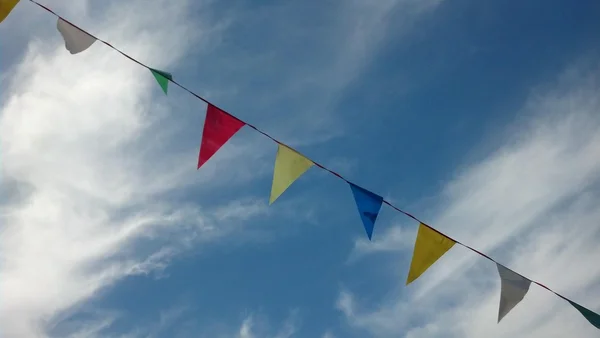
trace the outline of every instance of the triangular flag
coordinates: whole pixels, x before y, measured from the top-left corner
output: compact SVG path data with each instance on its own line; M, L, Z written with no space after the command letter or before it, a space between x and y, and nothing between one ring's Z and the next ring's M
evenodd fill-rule
M291 184L310 168L314 163L302 155L284 145L280 144L279 143L276 157L274 171L273 180L270 197L269 204L273 203Z
M499 309L498 322L522 300L528 291L531 283L531 281L509 269L497 263L497 267L501 280L501 289Z
M1 22L9 15L12 10L17 4L20 0L0 0L0 22Z
M351 183L349 183L361 218L369 240L371 240L375 222L381 207L383 200L383 198L365 189Z
M72 54L76 54L81 52L85 50L91 46L96 40L96 39L87 33L65 21L59 18L57 24L57 28L64 40L66 49Z
M172 81L172 74L162 71L151 68L150 69L150 70L153 75L165 94L167 94L169 81Z
M592 325L599 329L600 329L600 315L576 303L572 301L568 300L568 302L580 312Z
M409 284L414 281L450 249L453 247L456 242L427 226L421 223L419 227L414 249L413 255L406 284Z
M210 104L208 104L204 126L200 150L199 154L198 169L207 161L240 129L246 124L229 114Z

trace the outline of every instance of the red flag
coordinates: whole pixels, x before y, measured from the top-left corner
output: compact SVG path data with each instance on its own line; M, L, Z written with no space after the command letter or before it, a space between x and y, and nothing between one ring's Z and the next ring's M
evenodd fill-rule
M208 104L204 126L200 150L199 154L198 169L207 161L239 130L246 124L229 114L210 104Z

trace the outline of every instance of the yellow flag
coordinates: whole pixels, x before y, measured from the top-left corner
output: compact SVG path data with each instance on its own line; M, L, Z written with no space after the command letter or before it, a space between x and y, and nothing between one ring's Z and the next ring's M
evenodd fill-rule
M20 0L0 0L0 22L1 22L9 15L12 10L17 4Z
M406 284L408 285L415 280L432 265L453 246L456 242L421 223L419 227L410 268Z
M291 149L279 143L275 164L273 180L269 204L271 204L298 178L311 167L315 164L305 157Z

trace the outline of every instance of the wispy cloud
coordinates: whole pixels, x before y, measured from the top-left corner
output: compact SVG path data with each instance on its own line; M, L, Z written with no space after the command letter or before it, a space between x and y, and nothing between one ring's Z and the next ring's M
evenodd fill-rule
M295 336L299 328L299 319L297 311L292 311L286 320L285 320L278 329L270 328L267 322L263 320L261 321L257 321L255 315L248 315L243 321L239 329L237 336L239 338L253 338L257 337L266 338L290 338Z
M508 266L594 309L600 307L600 299L587 297L599 291L600 274L589 257L599 257L600 251L596 244L600 236L597 225L600 175L600 119L597 113L600 109L600 72L596 64L573 67L567 70L553 86L545 86L534 91L522 110L520 124L511 128L505 144L487 157L461 171L443 192L442 202L432 224L452 236L492 255ZM530 337L563 336L593 337L598 331L567 303L545 291L534 287L522 302L497 326L496 321L499 292L499 280L494 265L471 252L457 247L448 253L410 287L396 290L393 298L378 305L374 311L362 309L347 290L340 295L338 307L348 318L351 325L365 329L380 337L396 337L400 331L407 337L478 337L484 335L491 337L525 336ZM399 255L407 270L410 255ZM404 271L398 278L401 285L405 277ZM404 245L404 239L398 238L398 246Z
M324 333L322 337L323 338L335 338L335 335L330 331L328 331Z
M233 29L246 29L243 47L225 44L218 51L220 56L217 61L220 70L211 85L222 93L236 85L235 96L239 97L252 92L251 97L240 112L255 111L261 112L252 118L261 118L262 126L274 135L295 146L318 144L343 133L344 122L336 112L336 107L348 86L364 72L383 48L392 23L396 34L409 31L421 15L436 8L441 1L387 0L381 1L351 0L352 1L320 3L317 11L313 4L305 2L282 2L230 11L234 20ZM392 22L392 14L396 14Z
M192 158L189 165L181 165L182 154L164 151L164 134L186 122L163 119L167 110L161 98L152 98L156 85L147 71L97 43L84 53L71 57L57 35L50 41L32 40L21 62L9 70L11 82L4 93L0 123L2 155L2 186L0 256L2 263L0 269L0 324L3 337L43 337L61 313L92 297L100 290L127 275L148 273L163 267L177 251L173 248L157 242L156 249L145 252L133 249L133 244L158 232L167 231L175 225L191 231L186 236L195 240L218 238L225 227L216 229L210 225L214 218L184 204L173 204L165 194L177 188L183 189L186 182L197 182ZM188 2L173 3L158 0L150 2L131 2L106 9L102 25L91 29L113 37L113 42L127 46L127 51L143 59L150 56L160 65L170 65L178 61L189 45L174 37L196 38L189 20L185 20ZM107 327L109 320L83 330L98 332ZM144 9L143 15L137 11L141 4ZM183 20L164 20L174 16ZM156 21L169 22L158 27Z
M349 257L349 261L353 261L365 255L376 253L385 253L396 252L410 249L414 243L414 235L417 235L415 230L406 226L395 225L388 228L376 238L372 241L361 237L355 240L354 248Z
M250 316L243 321L241 326L239 330L238 338L253 338L254 336L252 333L253 322L253 318Z

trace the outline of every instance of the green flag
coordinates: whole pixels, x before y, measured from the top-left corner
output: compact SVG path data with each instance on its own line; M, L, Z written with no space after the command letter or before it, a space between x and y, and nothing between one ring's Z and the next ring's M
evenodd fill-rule
M600 315L576 303L569 300L568 300L570 304L578 310L592 325L599 329L600 329Z
M167 94L168 88L168 84L171 79L172 82L172 76L170 73L150 68L150 70L158 83L161 87L165 94Z

